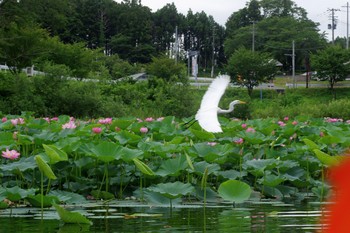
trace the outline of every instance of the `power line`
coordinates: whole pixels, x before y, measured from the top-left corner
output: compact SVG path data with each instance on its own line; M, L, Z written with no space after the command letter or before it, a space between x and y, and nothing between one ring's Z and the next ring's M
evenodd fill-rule
M347 18L346 31L347 31L346 36L346 49L349 49L349 3L348 1L346 6L342 6L347 8L346 10L347 14Z
M339 11L341 10L337 9L331 8L333 9L329 9L327 10L331 12L331 24L328 24L328 29L331 29L332 31L332 44L334 44L334 31L336 28L336 20L335 11Z

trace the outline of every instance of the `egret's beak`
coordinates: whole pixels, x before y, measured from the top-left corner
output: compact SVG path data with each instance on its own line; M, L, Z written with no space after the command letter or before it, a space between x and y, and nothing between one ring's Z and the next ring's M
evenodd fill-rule
M239 104L245 104L247 103L243 101L239 101Z

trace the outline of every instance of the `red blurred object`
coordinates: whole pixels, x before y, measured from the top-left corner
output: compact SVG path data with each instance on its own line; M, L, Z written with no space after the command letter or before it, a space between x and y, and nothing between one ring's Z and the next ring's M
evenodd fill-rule
M326 208L326 212L322 219L322 223L326 225L324 230L320 231L323 233L350 233L350 152L348 151L345 156L349 158L344 159L340 164L331 168L329 172L329 180L333 188L333 193L329 201L332 202Z

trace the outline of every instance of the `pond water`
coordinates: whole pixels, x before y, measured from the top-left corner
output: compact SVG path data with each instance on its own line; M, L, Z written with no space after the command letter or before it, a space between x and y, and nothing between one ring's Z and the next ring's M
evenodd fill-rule
M40 210L31 208L20 207L4 210L0 210L0 232L13 233L32 233L36 232L45 233L53 232L57 233L70 232L93 232L97 233L108 232L199 232L237 232L241 233L250 232L267 232L271 233L278 232L314 232L322 227L319 223L319 218L321 215L321 208L319 203L313 203L292 205L276 202L261 202L241 205L234 207L229 205L223 206L208 206L205 208L199 205L181 206L176 206L172 208L164 207L138 206L131 206L127 204L110 204L108 206L93 205L71 209L80 212L88 217L94 225L63 224L54 209L45 210L42 220Z

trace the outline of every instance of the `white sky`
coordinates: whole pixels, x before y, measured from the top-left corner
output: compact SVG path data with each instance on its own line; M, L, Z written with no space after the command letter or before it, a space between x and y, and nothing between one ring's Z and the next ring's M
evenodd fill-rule
M242 9L249 0L141 0L142 5L147 6L152 9L153 12L161 8L167 4L173 2L180 13L187 15L188 10L191 9L194 13L203 11L208 15L212 15L216 22L224 26L228 18L232 13ZM325 31L328 35L328 38L331 39L332 32L326 26L331 23L331 12L328 10L333 8L340 11L335 11L335 15L338 21L336 30L335 31L335 38L338 36L345 37L347 33L346 27L347 25L347 8L346 10L347 0L293 0L297 5L305 9L308 13L308 17L312 20L321 24L320 27L321 32ZM121 0L116 0L117 2L121 2Z

